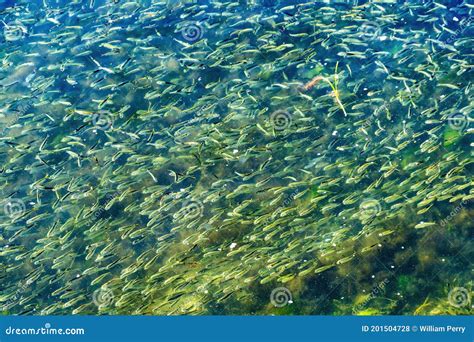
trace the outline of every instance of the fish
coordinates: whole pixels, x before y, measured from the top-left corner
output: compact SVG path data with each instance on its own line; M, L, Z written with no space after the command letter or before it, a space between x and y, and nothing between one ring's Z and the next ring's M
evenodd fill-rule
M75 2L56 4L18 2L17 7L2 6L2 34L8 38L0 41L0 141L2 210L0 217L0 278L5 289L0 298L8 314L88 315L107 314L131 315L214 314L277 314L269 298L273 289L284 286L292 293L294 304L285 308L298 315L313 311L347 313L360 288L371 288L370 275L386 277L391 268L373 268L374 258L397 265L406 256L399 245L418 253L419 244L435 233L464 244L472 197L472 83L468 77L473 63L466 13L473 7L465 2L447 7L443 2L388 4L368 2L360 3L258 2L248 3L225 0L202 3L161 1L108 3L89 1L80 10ZM310 300L306 290L317 284L336 285L343 275L348 284L338 288L337 301L321 285ZM434 282L423 296L419 285L409 296L439 298L446 285ZM405 276L418 281L426 262L421 255ZM412 304L395 309L388 304L386 312L411 314ZM388 303L401 300L387 292Z

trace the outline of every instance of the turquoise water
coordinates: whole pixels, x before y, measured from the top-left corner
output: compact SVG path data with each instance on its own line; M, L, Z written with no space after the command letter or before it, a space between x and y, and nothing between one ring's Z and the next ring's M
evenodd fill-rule
M335 315L360 314L471 314L472 261L472 4L460 1L381 2L355 1L66 1L0 2L1 33L0 40L0 146L1 174L0 241L1 285L0 302L3 314L145 314L150 315L257 314Z

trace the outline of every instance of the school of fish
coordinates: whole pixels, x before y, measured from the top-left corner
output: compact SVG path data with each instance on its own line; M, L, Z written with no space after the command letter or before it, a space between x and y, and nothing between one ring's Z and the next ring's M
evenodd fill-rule
M380 248L400 230L412 229L423 235L433 229L461 202L468 210L473 200L473 38L471 21L474 5L468 1L363 2L356 3L304 1L137 1L70 1L64 4L45 0L16 2L14 6L0 7L0 120L0 311L17 314L150 314L155 315L239 313L259 296L268 299L273 288L304 282ZM454 220L447 223L449 229L458 229Z

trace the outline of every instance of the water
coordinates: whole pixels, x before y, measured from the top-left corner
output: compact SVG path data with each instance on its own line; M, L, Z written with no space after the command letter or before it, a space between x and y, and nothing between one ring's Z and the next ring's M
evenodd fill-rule
M0 302L3 314L194 314L294 314L298 315L463 314L471 313L472 261L472 6L462 1L421 2L315 1L86 1L1 2L2 35L0 43L1 198L0 224L1 284Z

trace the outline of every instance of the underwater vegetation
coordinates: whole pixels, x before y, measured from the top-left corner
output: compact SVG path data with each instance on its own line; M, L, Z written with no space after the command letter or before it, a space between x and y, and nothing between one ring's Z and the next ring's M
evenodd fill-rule
M472 5L467 1L230 1L107 1L41 1L6 2L0 5L0 219L0 310L2 314L45 315L81 314L106 315L390 315L472 315L473 267L473 100Z

